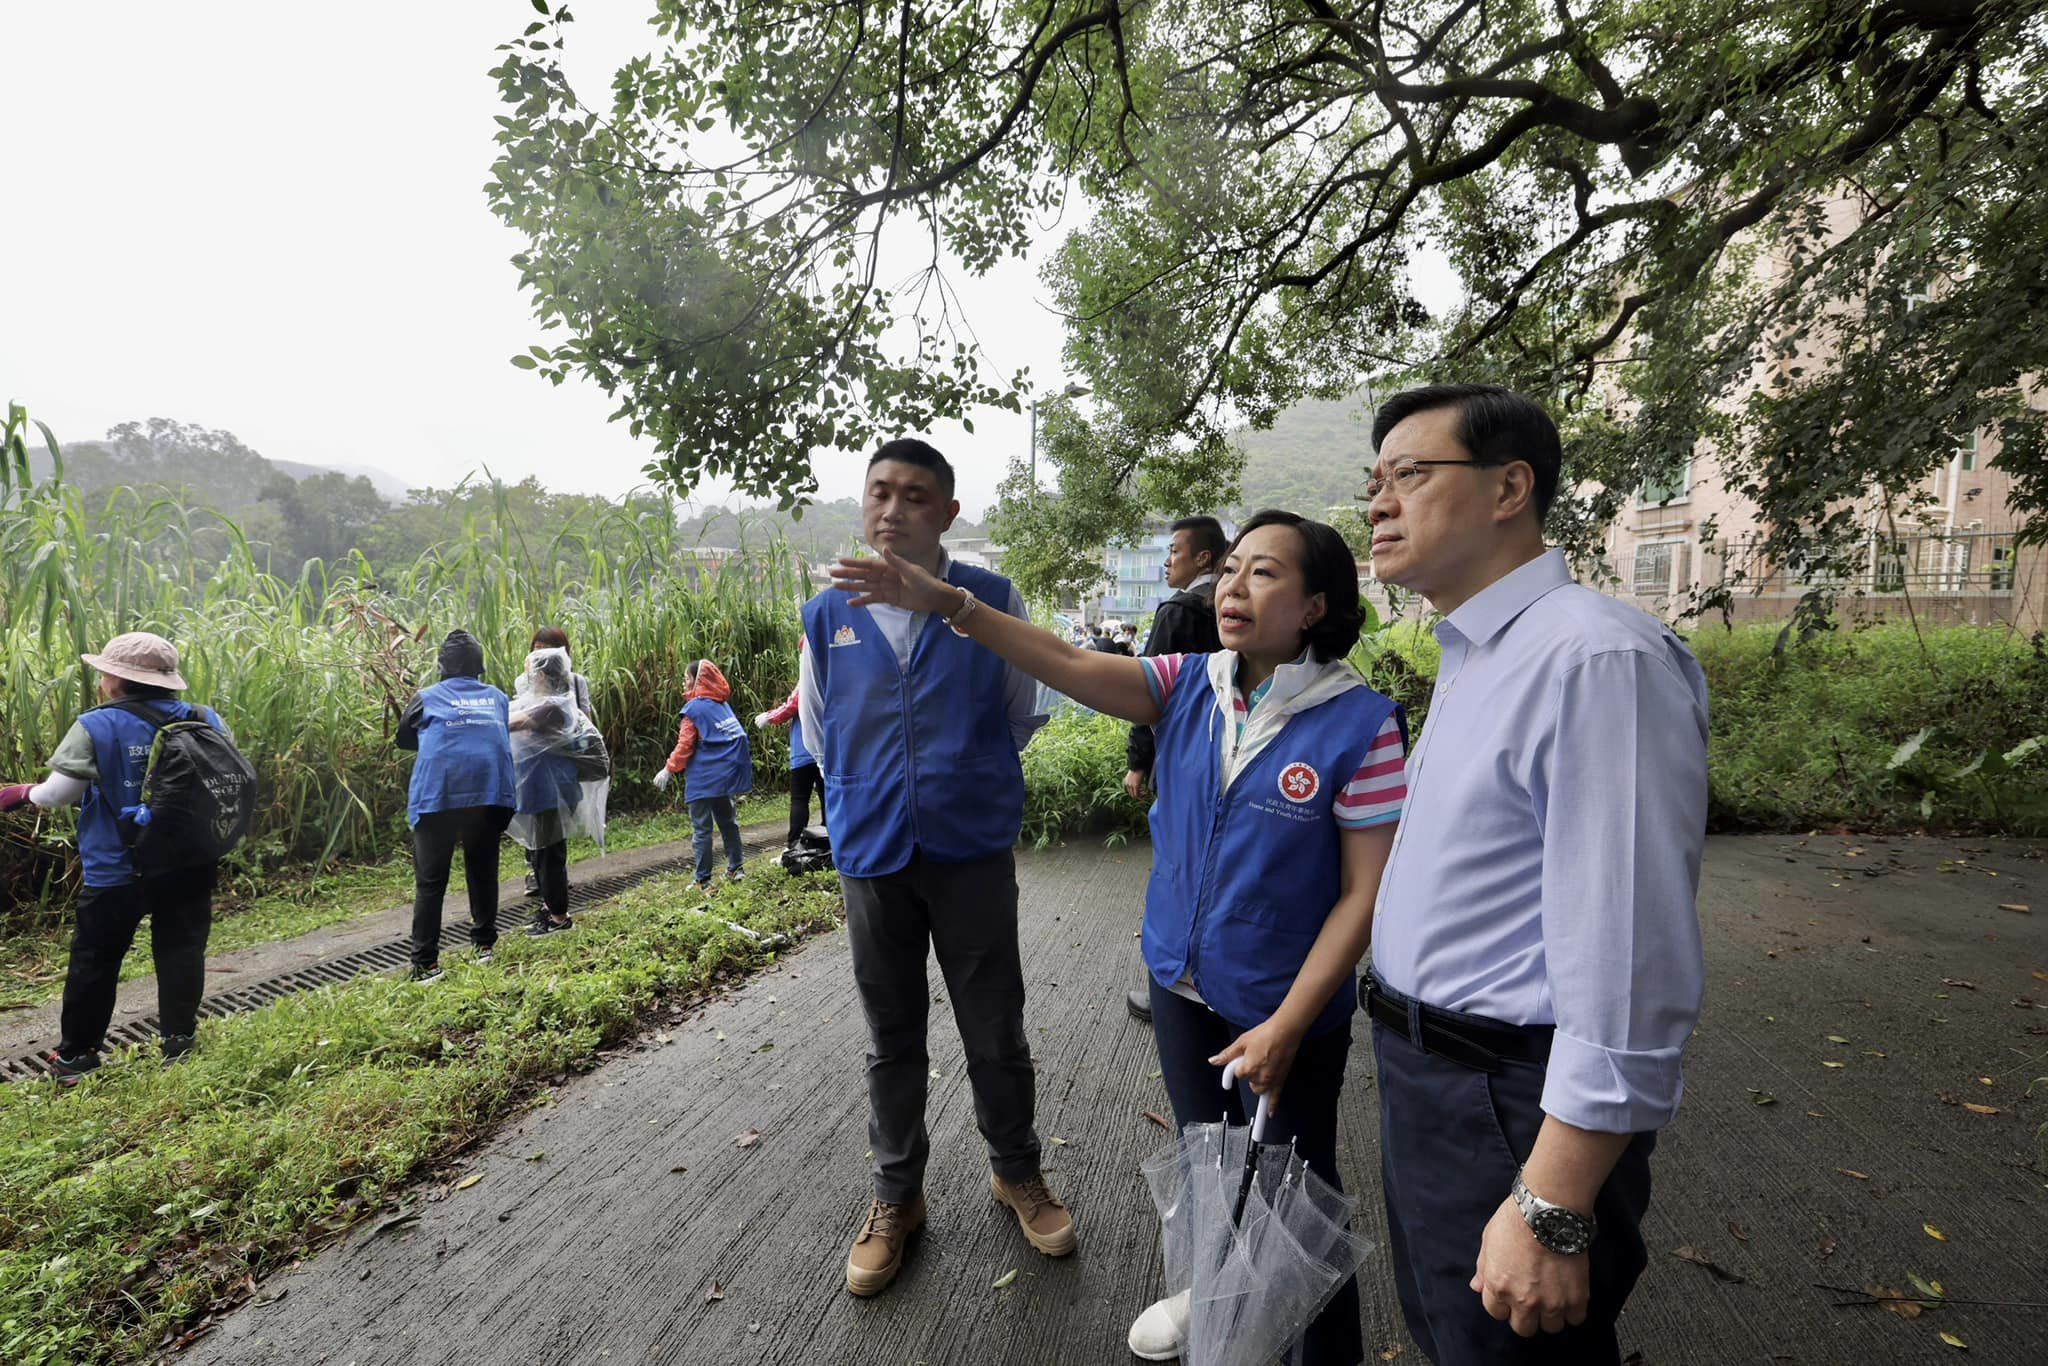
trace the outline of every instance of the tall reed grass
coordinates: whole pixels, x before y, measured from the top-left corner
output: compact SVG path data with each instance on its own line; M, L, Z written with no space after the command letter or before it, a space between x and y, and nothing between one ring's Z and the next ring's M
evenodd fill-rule
M176 642L192 698L217 708L260 774L262 810L255 834L230 871L252 877L286 862L378 858L404 847L404 793L410 760L391 745L391 727L415 689L436 679L435 647L449 629L465 626L485 644L488 680L510 691L536 626L554 624L569 632L575 666L590 678L598 720L615 760L614 805L628 807L653 799L649 781L673 742L685 663L699 656L717 661L735 685L734 710L744 717L781 701L796 679L797 609L807 590L804 565L780 540L716 559L678 538L674 504L649 498L578 520L538 544L511 517L501 485L487 510L467 513L439 546L407 565L375 565L357 552L341 563L307 562L293 579L264 571L236 525L215 513L121 492L91 501L57 477L30 484L24 462L0 483L0 773L8 782L39 779L59 738L93 698L93 674L78 658L122 631L150 629ZM0 816L0 920L52 913L68 901L76 870L67 812ZM781 732L753 739L758 775L773 780L787 761Z

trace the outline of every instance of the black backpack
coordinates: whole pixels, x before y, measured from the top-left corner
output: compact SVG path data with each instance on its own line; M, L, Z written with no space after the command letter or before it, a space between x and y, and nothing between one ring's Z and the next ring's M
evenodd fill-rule
M147 720L156 730L142 785L142 804L150 813L146 825L124 815L118 818L121 837L139 876L213 864L237 847L249 835L256 814L257 782L255 771L226 734L196 714L181 720L165 720L156 710L134 701L106 704Z

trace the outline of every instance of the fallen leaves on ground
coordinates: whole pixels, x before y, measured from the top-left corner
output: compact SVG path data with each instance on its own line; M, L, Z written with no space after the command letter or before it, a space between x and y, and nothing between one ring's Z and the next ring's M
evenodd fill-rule
M457 1183L454 1188L456 1191L466 1190L475 1186L483 1179L483 1173L477 1172L466 1177Z
M1931 1224L1923 1224L1923 1229L1927 1235L1937 1241L1948 1242L1948 1236Z
M1688 1245L1684 1245L1672 1250L1671 1255L1679 1259L1704 1268L1712 1273L1717 1279L1734 1283L1745 1283L1744 1277L1721 1266L1709 1256Z
M2028 914L2031 910L2030 905L2022 903L2000 903L1999 909L2010 912L2022 914Z
M1000 1290L1012 1285L1018 1278L1018 1271L1013 1268L994 1280L991 1289Z
M1770 1092L1753 1088L1744 1088L1748 1091L1752 1105L1765 1106L1775 1104L1777 1098Z
M750 1128L743 1131L735 1137L734 1144L737 1148L746 1149L757 1145L763 1136L762 1132L755 1128Z
M1976 984L1968 980L1945 977L1941 979L1943 985L1959 989L1976 990Z
M1963 1103L1961 1107L1971 1113L1983 1116L1994 1116L2001 1113L1999 1108L1975 1103Z
M1864 1291L1885 1310L1905 1319L1916 1319L1922 1312L1922 1306L1900 1290L1874 1282L1864 1285Z
M1958 1336L1948 1331L1938 1333L1941 1341L1953 1348L1961 1350L1968 1350L1968 1344Z
M1870 1179L1869 1174L1851 1169L1836 1168L1836 1172L1860 1181L1867 1181Z
M706 1302L721 1301L726 1295L720 1282L713 1280L704 1298Z
M1171 1125L1165 1118L1156 1112L1148 1111L1143 1112L1144 1117L1162 1128L1170 1131Z
M1727 1228L1730 1234L1739 1241L1748 1241L1748 1235L1736 1221L1727 1221Z

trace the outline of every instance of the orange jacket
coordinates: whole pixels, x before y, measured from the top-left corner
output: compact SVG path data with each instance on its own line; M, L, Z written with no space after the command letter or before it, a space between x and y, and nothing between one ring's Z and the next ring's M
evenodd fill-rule
M731 692L730 684L715 664L705 660L699 662L695 681L686 694L685 701L703 698L722 703L729 703ZM695 724L685 717L680 722L676 744L665 765L668 772L680 774L686 770L699 740Z

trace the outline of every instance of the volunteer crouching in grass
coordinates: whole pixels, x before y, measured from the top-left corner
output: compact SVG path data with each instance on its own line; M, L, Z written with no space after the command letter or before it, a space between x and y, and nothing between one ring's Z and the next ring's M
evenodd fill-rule
M422 691L401 717L394 740L399 748L419 752L409 785L408 810L415 845L415 898L411 942L411 980L426 985L440 980L439 946L446 889L455 848L462 848L476 962L489 962L496 944L500 839L514 815L516 793L506 694L481 680L485 661L480 643L459 628L446 637L438 654L443 680Z
M854 608L884 604L929 615L1087 707L1154 728L1158 796L1149 816L1155 847L1142 933L1159 1061L1178 1124L1245 1121L1260 1095L1272 1099L1268 1142L1292 1142L1316 1173L1339 1188L1335 1124L1357 997L1353 975L1369 943L1373 903L1402 805L1403 722L1397 705L1368 687L1344 659L1358 639L1361 617L1353 557L1332 527L1269 510L1251 517L1226 555L1214 598L1222 651L1137 659L1085 650L979 601L969 585L944 581L887 544L880 560L839 560L831 574ZM1363 1357L1359 1299L1353 1280L1307 1331L1301 1361L1350 1365ZM1185 1292L1147 1309L1130 1330L1131 1350L1148 1360L1175 1357L1184 1343L1190 1307ZM1221 1068L1238 1061L1238 1090L1221 1089Z
M76 836L83 877L62 1004L60 1044L45 1060L57 1081L70 1085L97 1068L116 1001L120 967L144 915L150 918L164 1059L171 1062L194 1046L198 1007L202 995L217 862L139 877L120 827L122 812L137 808L158 723L198 717L225 734L226 729L214 711L179 700L173 694L186 688L175 645L152 633L134 632L115 637L100 654L80 657L99 672L98 694L103 704L80 715L58 746L44 783L0 788L0 813L31 803L48 809L82 803Z

